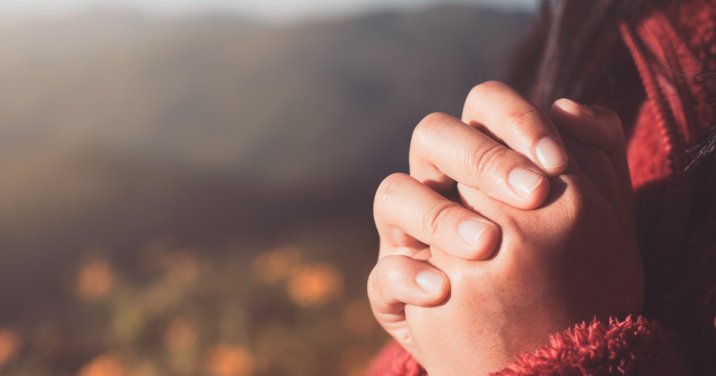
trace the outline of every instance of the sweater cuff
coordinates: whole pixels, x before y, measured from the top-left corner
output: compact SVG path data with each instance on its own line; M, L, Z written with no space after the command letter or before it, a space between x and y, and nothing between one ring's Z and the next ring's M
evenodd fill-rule
M666 331L658 322L640 317L636 319L629 317L622 321L611 319L606 323L594 320L590 323L581 323L563 332L551 336L548 344L531 353L520 354L511 365L500 371L492 374L496 376L535 375L688 375L688 369L683 350L670 332ZM390 342L381 352L373 363L368 373L369 376L385 375L396 376L419 376L427 375L417 362L397 342Z
M532 353L521 354L510 366L493 374L497 376L520 375L542 375L546 374L571 375L688 375L688 367L682 349L672 334L663 328L658 322L641 317L635 319L628 317L622 321L610 319L608 323L595 320L590 323L581 323L563 332L551 336L549 344L542 347Z
M391 341L384 347L373 361L367 373L368 376L425 376L427 374L412 356L400 345L396 341Z

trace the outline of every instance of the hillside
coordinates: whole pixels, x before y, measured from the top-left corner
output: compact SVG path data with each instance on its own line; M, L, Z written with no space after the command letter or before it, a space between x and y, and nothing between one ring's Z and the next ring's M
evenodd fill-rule
M77 230L63 228L63 234L56 234L57 224L66 224L69 216L80 228L110 214L113 219L101 223L125 240L138 236L130 226L123 235L116 225L131 222L151 232L172 233L177 229L165 217L171 212L195 212L204 202L201 191L189 199L178 193L190 186L210 186L213 178L235 186L235 191L271 192L274 197L290 194L297 201L296 191L343 192L334 199L366 198L381 176L404 167L408 137L414 124L428 111L458 112L465 93L473 83L500 76L498 68L508 48L528 24L527 16L466 7L443 7L412 14L383 13L352 19L279 28L266 27L220 18L156 21L133 15L94 14L72 19L39 22L0 31L0 42L4 47L0 56L0 168L6 182L0 193L0 228L13 230L0 238L0 247L20 233L29 244L50 240L56 253L68 251L54 239L65 239L72 248L82 248L102 239L85 240ZM226 190L225 202L252 201L250 192L238 197ZM234 217L253 216L254 210L236 210ZM16 239L10 243L17 252L27 253ZM117 207L136 207L141 209L116 211ZM173 193L182 198L171 202Z
M14 322L19 328L43 320L45 311L72 317L67 301L67 275L96 246L131 279L138 255L154 240L168 238L178 247L197 247L221 266L224 254L249 253L294 242L304 242L310 254L339 266L346 274L348 297L362 300L364 276L374 257L374 236L370 217L373 190L383 175L406 168L407 146L413 126L426 114L435 110L458 114L465 95L473 84L500 76L506 53L530 26L530 16L465 6L444 6L413 13L378 13L354 18L275 27L227 17L160 20L133 14L92 14L64 19L44 20L0 26L0 170L3 179L0 185L0 301L9 302L0 314L0 322ZM65 372L85 360L95 347L77 345L77 352L66 356ZM248 264L242 259L226 264L242 270Z

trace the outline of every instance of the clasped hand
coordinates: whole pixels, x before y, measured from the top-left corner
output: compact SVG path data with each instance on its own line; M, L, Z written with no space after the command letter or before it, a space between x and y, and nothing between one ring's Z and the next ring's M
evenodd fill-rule
M622 126L616 113L603 108L583 105L564 99L556 101L549 115L541 112L502 82L489 82L476 86L468 95L461 120L445 114L430 114L415 128L410 149L410 174L392 174L380 184L375 198L374 215L380 238L379 259L368 279L368 294L374 314L381 325L433 375L487 374L505 367L515 355L546 344L550 335L585 320L624 316L640 312L643 296L643 272L634 232L631 188Z

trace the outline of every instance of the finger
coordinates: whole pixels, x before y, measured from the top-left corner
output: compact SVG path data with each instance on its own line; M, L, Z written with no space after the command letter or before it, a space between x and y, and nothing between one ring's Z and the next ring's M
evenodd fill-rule
M543 221L539 218L552 218L540 213L557 213L562 216L565 212L574 212L574 208L568 206L575 202L574 198L582 197L588 190L596 191L597 189L577 162L577 157L569 153L570 162L562 175L550 178L550 192L544 204L539 208L531 212L534 217L534 224L550 229L557 223L551 220ZM458 183L457 190L460 204L469 209L478 212L485 217L490 219L493 223L500 224L501 234L499 248L492 257L499 258L499 253L510 249L504 244L509 244L517 238L519 243L524 241L523 225L516 223L514 219L524 215L524 211L506 204L491 197L480 190ZM448 273L448 270L439 261L441 253L435 251L430 260L435 266ZM572 199L562 200L565 195L573 197ZM521 257L527 257L523 253Z
M552 107L551 115L559 129L580 142L600 149L606 154L615 173L619 188L620 203L629 209L632 204L633 191L626 153L626 144L623 127L620 118L614 111L601 107L584 105L568 99L564 98L556 101ZM631 213L631 209L626 211Z
M588 106L566 98L561 98L554 102L551 111L551 116L560 130L565 132L579 141L600 148L606 152L610 152L619 146L624 143L623 127L619 118L615 112L605 108L596 106Z
M414 350L412 337L407 325L405 315L405 304L423 307L429 307L437 305L444 301L449 294L449 280L442 272L423 261L418 261L406 256L389 256L379 260L369 276L367 290L371 308L378 322L390 335L404 347L410 351Z
M548 117L544 116L541 112L506 84L495 81L490 81L474 87L468 95L463 111L462 120L466 123L477 128L484 128L512 149L528 158L550 176L562 173L568 167L568 156L558 133Z
M413 134L409 155L411 175L419 181L439 189L445 189L458 182L482 190L492 197L515 207L526 209L532 209L540 206L549 192L549 182L527 158L497 142L478 130L449 115L437 113L428 116L418 124Z
M381 240L381 250L388 254L391 249L402 249L415 245L415 240L442 250L453 256L467 259L480 260L488 258L494 251L499 240L499 228L488 220L456 203L447 199L409 175L397 173L389 176L379 185L374 205L374 216Z
M625 182L630 181L626 152L626 144L623 127L620 118L614 111L598 106L587 106L568 99L564 98L556 101L552 107L551 115L560 129L579 141L602 149L610 158L614 167Z
M567 134L563 134L563 139L573 159L580 167L591 183L606 200L613 205L619 207L623 206L623 200L619 180L608 156L603 150L591 145L585 144L579 141Z
M404 319L404 305L408 304L416 306L428 307L438 305L448 297L450 287L448 278L439 270L426 262L415 260L406 256L388 256L379 260L369 276L368 281L368 295L372 309L378 320L382 323L394 322Z

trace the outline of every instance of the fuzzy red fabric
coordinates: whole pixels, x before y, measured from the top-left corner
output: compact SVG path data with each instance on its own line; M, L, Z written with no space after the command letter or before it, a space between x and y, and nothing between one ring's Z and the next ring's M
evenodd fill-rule
M684 374L687 368L684 360L680 355L681 349L671 334L663 330L659 324L641 317L635 320L630 317L623 321L612 320L608 323L594 321L589 324L581 323L562 333L552 336L549 344L530 354L521 355L512 365L495 374L502 376L533 374L546 375L677 375Z
M549 343L532 353L519 355L513 363L494 375L716 375L716 164L712 159L686 171L689 150L716 121L716 0L685 0L671 2L662 8L655 9L636 24L622 23L620 32L638 73L645 96L632 123L625 124L629 135L628 156L636 198L636 207L639 226L638 234L646 275L646 300L642 317L604 322L580 323L561 333L553 334ZM416 361L396 343L390 342L374 361L368 375L418 376L426 374Z

